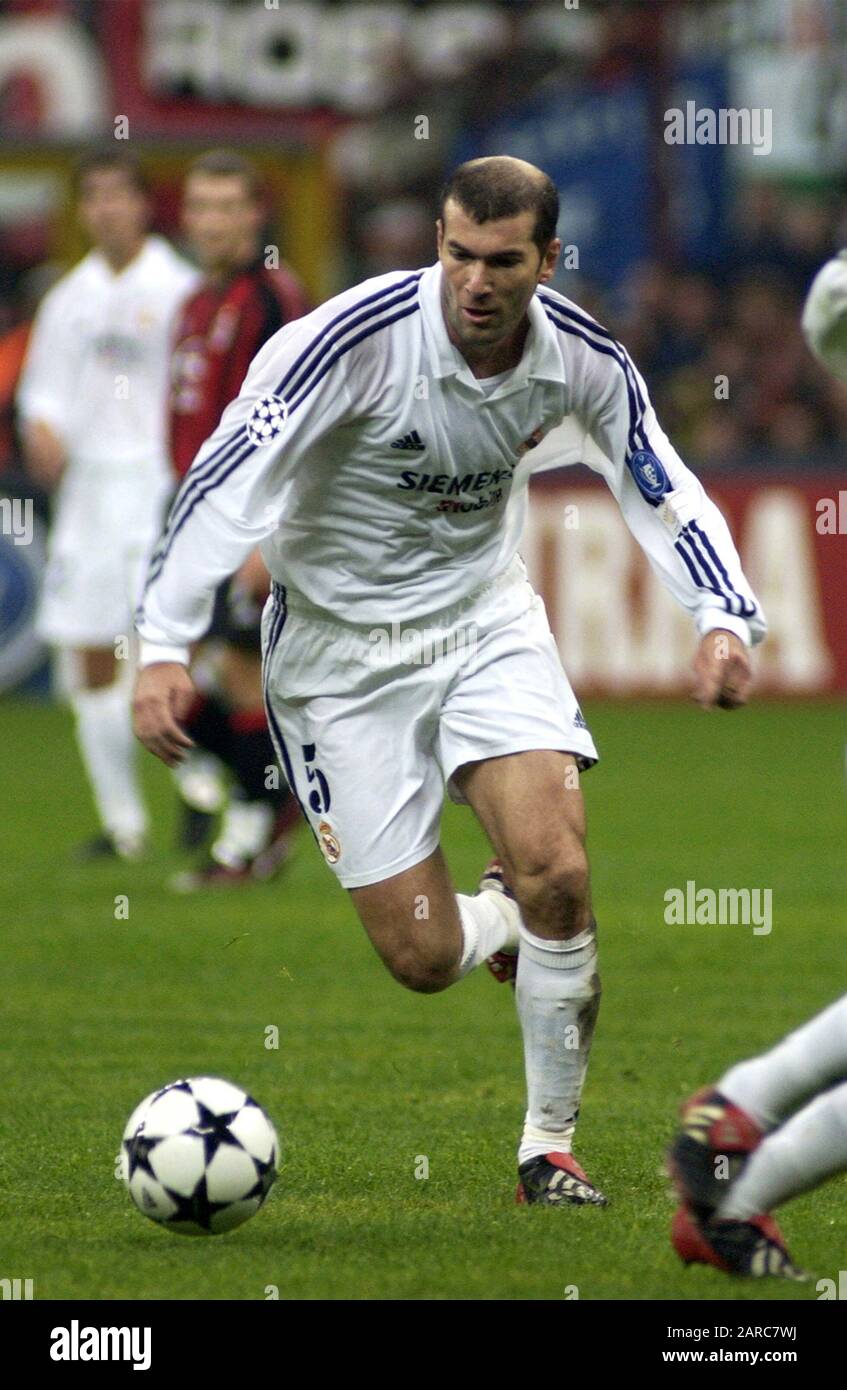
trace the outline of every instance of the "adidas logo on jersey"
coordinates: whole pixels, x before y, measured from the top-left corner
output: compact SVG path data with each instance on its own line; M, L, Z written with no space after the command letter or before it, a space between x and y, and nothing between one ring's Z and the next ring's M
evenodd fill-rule
M392 442L390 447L394 449L414 451L422 451L426 449L426 445L421 439L417 431L414 430L399 439Z

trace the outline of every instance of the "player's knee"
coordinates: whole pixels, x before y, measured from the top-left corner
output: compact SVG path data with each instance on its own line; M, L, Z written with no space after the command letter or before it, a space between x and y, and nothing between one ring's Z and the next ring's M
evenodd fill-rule
M384 962L391 974L403 987L416 992L427 994L437 993L448 987L456 977L457 962L452 952L433 950L423 950L414 946L406 946L397 950Z
M587 904L589 889L589 867L586 853L581 843L574 837L561 846L551 845L529 857L513 874L514 890L521 908L529 919L542 915L547 922L560 922L566 927L579 919Z

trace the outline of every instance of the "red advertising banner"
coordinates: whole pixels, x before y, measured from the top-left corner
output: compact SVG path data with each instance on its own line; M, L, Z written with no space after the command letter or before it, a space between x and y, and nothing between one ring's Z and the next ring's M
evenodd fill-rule
M570 681L580 693L627 694L687 693L696 638L692 621L661 585L625 524L613 495L603 485L570 484L559 475L538 478L532 487L529 518L522 551L534 583L543 596ZM747 576L769 619L769 636L755 653L759 693L777 696L847 692L847 480L843 477L795 481L721 480L708 488L731 527Z
M124 115L137 133L187 139L276 137L313 146L338 127L339 117L318 99L309 81L318 13L312 14L307 6L220 3L175 4L172 0L110 0L98 10L99 35L108 61L114 113ZM296 40L300 58L292 62L291 45Z

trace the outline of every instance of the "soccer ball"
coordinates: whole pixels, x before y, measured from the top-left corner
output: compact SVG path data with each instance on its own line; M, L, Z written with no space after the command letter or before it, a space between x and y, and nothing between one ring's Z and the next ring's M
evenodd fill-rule
M135 1108L124 1129L119 1168L134 1203L143 1214L172 1231L188 1235L210 1235L230 1231L247 1220L261 1207L276 1177L279 1149L278 1137L266 1113L244 1090L225 1080L205 1077L178 1080L151 1094Z

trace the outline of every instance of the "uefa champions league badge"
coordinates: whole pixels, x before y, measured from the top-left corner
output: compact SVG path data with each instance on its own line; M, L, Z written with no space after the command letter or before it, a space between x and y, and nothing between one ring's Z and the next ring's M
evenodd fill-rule
M254 407L246 425L247 434L252 443L259 446L270 444L281 434L288 416L288 408L286 402L280 397L271 394L261 397Z
M643 496L649 501L657 503L670 488L668 476L661 462L650 450L639 450L632 454L628 461L632 475Z
M322 821L318 828L318 838L321 849L328 863L333 864L337 863L341 855L341 848L340 843L331 826L327 821Z

